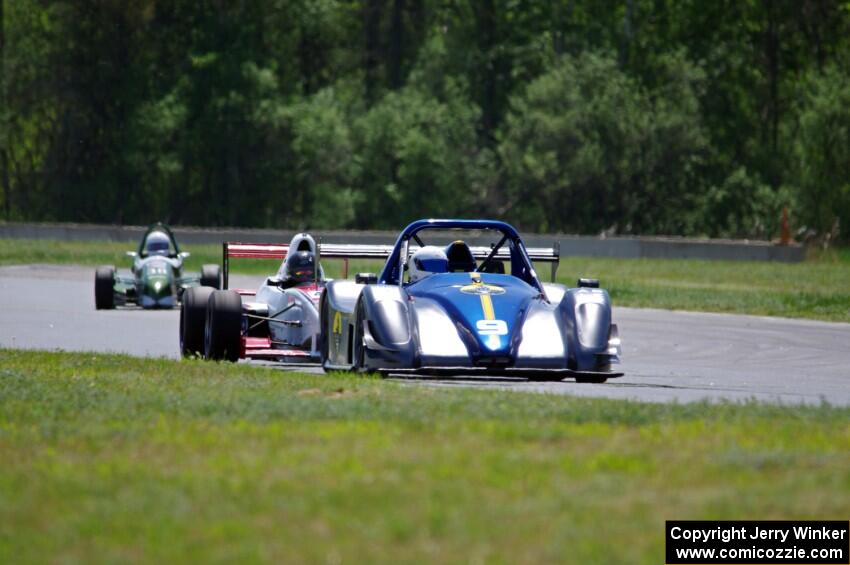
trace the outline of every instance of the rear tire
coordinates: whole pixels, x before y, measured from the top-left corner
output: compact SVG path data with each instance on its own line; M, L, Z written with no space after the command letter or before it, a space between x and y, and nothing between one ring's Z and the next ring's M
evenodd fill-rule
M221 274L219 265L215 264L206 264L202 266L200 280L200 285L217 289L221 289Z
M204 354L205 342L204 344L207 304L214 289L207 287L191 287L183 293L180 315L180 325L179 334L181 355L187 357Z
M113 266L97 267L95 277L95 306L97 310L106 309L114 309L115 305L114 287L115 283L115 270Z
M207 306L204 340L205 348L205 358L209 360L226 360L234 363L240 358L242 342L242 303L240 295L236 291L220 290L215 290L210 295Z

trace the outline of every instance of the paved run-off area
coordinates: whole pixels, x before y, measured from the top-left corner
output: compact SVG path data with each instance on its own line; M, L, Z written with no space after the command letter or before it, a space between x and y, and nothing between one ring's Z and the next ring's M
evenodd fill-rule
M762 317L624 308L615 306L614 319L619 325L623 344L625 376L601 385L582 385L569 381L557 383L531 383L523 381L430 379L418 381L446 386L469 385L539 391L549 393L656 401L739 400L753 399L785 403L822 403L850 406L850 324ZM55 349L79 351L124 352L141 356L178 357L178 312L120 309L113 311L95 311L93 303L93 269L70 266L36 265L0 267L0 347ZM239 286L256 286L258 279L234 280Z

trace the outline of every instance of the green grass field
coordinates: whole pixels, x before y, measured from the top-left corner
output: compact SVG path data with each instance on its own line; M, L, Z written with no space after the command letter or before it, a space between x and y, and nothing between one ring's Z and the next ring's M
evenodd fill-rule
M797 317L850 322L850 249L824 253L798 264L688 260L638 259L633 260L573 257L563 259L559 271L559 281L573 286L579 276L597 277L610 292L615 305ZM18 240L0 239L0 264L45 263L74 263L91 266L110 263L125 268L130 264L124 252L134 246L126 243ZM199 270L201 263L221 263L221 248L217 244L189 247L193 254L188 263L190 269ZM278 261L234 261L234 272L267 274L277 271ZM377 270L380 265L375 263L352 262L351 272ZM329 276L340 276L340 261L328 261L325 268ZM540 266L541 276L548 272L548 266Z
M448 390L338 375L310 376L251 366L136 359L121 356L0 350L0 562L328 562L663 563L665 519L845 519L850 513L850 409L756 405L661 405L482 390Z

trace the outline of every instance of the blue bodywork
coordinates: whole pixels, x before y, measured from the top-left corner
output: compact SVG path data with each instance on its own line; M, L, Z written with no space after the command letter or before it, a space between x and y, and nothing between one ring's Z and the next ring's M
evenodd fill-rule
M477 351L476 357L498 357L510 355L513 334L521 326L524 314L527 310L531 301L543 301L541 292L523 281L509 275L481 273L477 278L481 282L475 283L468 273L446 273L433 275L421 281L406 286L407 294L415 300L419 298L432 300L445 310L454 321L469 331L466 335L474 337L475 343L470 343ZM492 306L492 321L504 320L507 332L501 336L497 331L481 334L478 328L478 324L488 319L481 292L485 292ZM474 289L481 288L480 292Z
M607 292L598 288L569 288L556 284L543 284L538 277L528 253L517 231L507 223L493 220L419 220L408 225L399 236L375 285L346 281L330 281L322 298L323 366L327 369L343 369L457 373L481 371L559 380L567 376L597 382L622 374L611 371L611 364L619 363L620 347L616 326L612 324L610 302ZM496 232L499 242L489 248L476 247L475 261L462 271L433 273L415 282L405 282L404 275L412 245L426 245L418 235L422 230L467 230ZM509 264L509 273L489 272L498 260ZM509 250L496 258L501 248Z
M490 220L432 219L416 221L408 225L399 236L379 278L379 284L399 284L400 270L400 252L404 243L412 239L422 230L433 229L493 230L501 232L505 238L510 250L511 260L511 275L520 279L542 292L543 287L534 271L519 235L511 225L500 221Z

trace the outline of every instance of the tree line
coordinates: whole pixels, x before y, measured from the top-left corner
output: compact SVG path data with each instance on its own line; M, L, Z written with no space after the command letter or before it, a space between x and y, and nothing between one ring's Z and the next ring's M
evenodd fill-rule
M822 234L850 221L850 5L844 0L141 0L0 0L0 98L0 212L6 220L144 223L158 219L179 224L303 228L397 228L411 219L430 216L500 217L526 230L595 233L776 237L782 208L789 207L794 227Z

